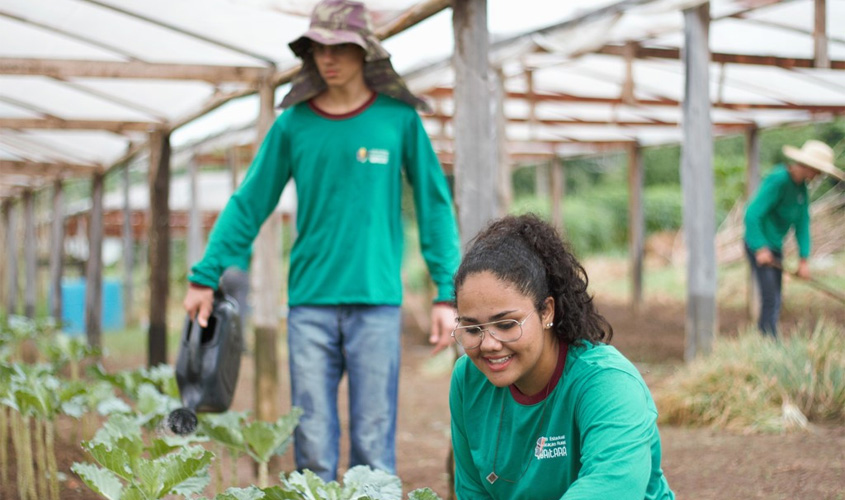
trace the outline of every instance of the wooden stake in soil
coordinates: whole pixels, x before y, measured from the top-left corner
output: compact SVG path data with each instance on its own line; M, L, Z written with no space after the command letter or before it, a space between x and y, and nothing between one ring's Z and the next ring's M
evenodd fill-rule
M55 452L55 425L54 421L46 421L45 437L47 452L47 470L49 475L50 489L50 498L53 500L59 500L60 496L60 487L58 477L58 470Z
M35 446L35 474L33 478L36 484L38 496L39 499L47 499L49 494L48 491L48 480L46 472L46 458L44 425L44 421L40 418L34 418L34 434L33 438Z
M8 428L11 424L9 420L9 410L5 407L0 406L0 481L3 484L9 484L8 471L8 452L7 445L9 437Z

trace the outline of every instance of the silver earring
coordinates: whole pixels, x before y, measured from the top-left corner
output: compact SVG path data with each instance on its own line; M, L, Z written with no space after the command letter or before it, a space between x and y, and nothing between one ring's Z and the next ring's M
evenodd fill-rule
M546 328L552 328L553 326L553 322L550 322L545 325Z

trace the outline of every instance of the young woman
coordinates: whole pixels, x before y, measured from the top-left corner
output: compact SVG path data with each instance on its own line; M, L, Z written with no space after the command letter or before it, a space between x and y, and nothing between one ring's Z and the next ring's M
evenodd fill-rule
M649 391L635 367L614 348L605 343L612 337L612 328L596 310L587 289L587 274L551 226L532 215L500 218L476 236L456 274L455 284L458 325L452 335L467 353L456 362L451 384L450 402L456 470L455 491L460 499L663 499L674 499L661 468L661 451L656 409Z

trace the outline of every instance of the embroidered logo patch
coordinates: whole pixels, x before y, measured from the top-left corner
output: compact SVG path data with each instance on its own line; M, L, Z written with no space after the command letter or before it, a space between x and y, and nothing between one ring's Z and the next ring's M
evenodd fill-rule
M360 163L366 163L384 165L389 164L389 151L384 149L373 149L367 150L367 148L362 147L357 150L356 157Z
M567 457L566 435L561 436L541 437L537 440L534 452L535 457L539 460L551 458L563 457Z

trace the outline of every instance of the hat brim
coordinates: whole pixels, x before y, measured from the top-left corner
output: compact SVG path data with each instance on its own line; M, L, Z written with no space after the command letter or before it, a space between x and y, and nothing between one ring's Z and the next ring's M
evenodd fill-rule
M375 37L365 37L358 33L353 31L337 30L331 30L323 28L312 28L297 39L289 43L289 46L296 56L303 59L308 56L312 42L316 42L324 45L336 45L348 43L354 44L362 48L365 52L367 61L378 60L390 57Z
M841 181L845 181L845 174L833 164L828 162L820 161L816 158L808 156L800 149L786 144L782 149L785 156L794 161L811 168L831 176Z

